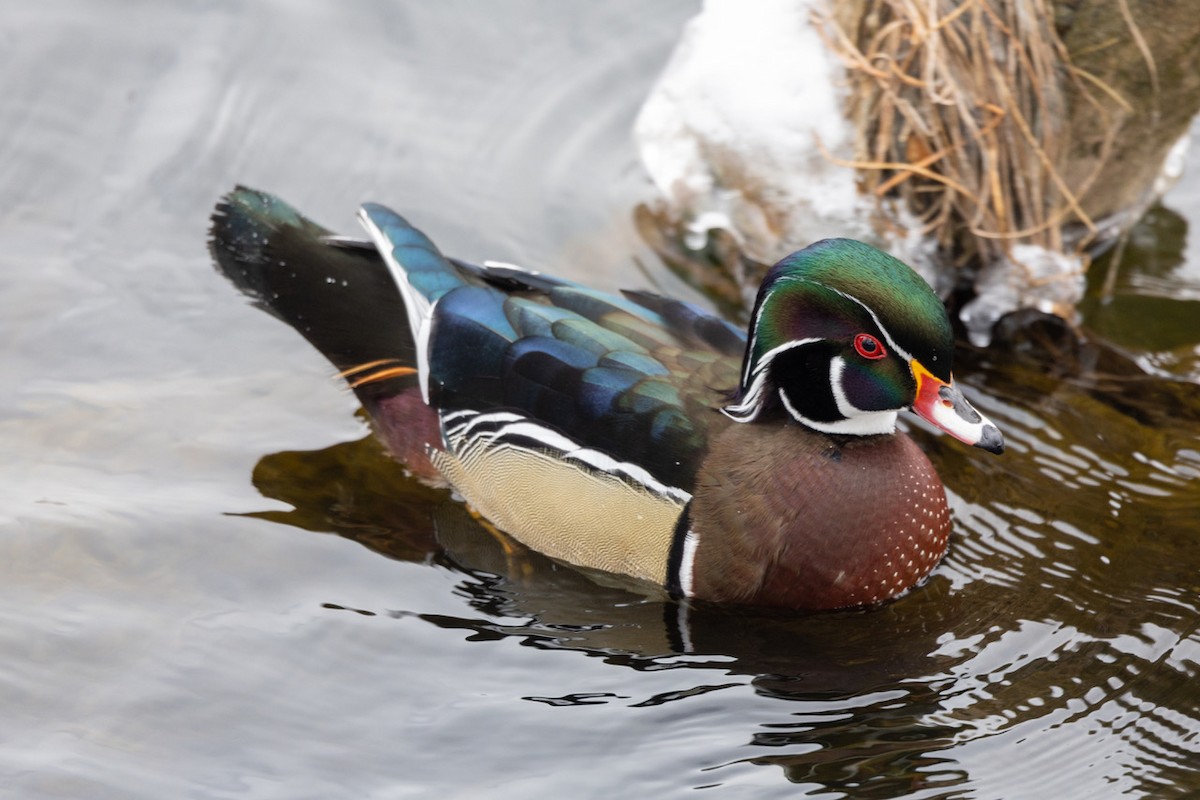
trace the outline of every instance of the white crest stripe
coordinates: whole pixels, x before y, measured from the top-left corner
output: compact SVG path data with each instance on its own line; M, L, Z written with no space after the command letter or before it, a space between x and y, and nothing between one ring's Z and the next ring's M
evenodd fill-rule
M913 357L903 348L899 346L890 333L873 310L865 303L852 295L837 289L831 287L827 287L838 294L854 302L863 308L869 314L879 330L892 348L902 357L907 361L912 361Z

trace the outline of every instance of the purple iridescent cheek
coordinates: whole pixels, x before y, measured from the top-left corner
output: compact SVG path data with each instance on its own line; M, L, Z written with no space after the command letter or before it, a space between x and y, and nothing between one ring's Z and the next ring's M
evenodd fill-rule
M885 369L882 364L864 364L850 362L846 364L841 377L842 388L848 401L856 408L862 411L879 411L899 409L911 403L910 391L906 386L902 376L895 369Z

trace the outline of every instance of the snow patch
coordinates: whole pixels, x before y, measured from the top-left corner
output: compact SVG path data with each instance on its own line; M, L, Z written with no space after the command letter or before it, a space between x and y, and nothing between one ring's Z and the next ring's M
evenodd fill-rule
M1003 315L1021 308L1032 308L1070 320L1075 317L1075 306L1083 296L1085 264L1082 257L1052 251L1037 245L1019 244L1012 246L1009 257L994 260L979 271L975 285L977 296L963 307L959 315L972 342L978 346L986 346L990 341L992 328Z
M820 148L845 161L853 158L854 130L843 114L844 69L825 45L811 18L812 11L822 5L814 0L761 0L752 4L730 0L707 0L701 13L688 24L674 54L636 121L635 135L646 170L673 208L681 213L696 242L714 227L731 230L750 257L769 263L818 239L834 236L872 238L873 203L859 194L853 169L834 164Z

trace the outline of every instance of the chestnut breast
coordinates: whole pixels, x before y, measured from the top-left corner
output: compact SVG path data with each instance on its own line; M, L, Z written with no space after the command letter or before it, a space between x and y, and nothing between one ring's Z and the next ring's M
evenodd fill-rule
M867 437L837 438L811 431L796 424L782 424L764 437L761 424L732 425L716 437L700 470L690 516L695 548L692 592L695 597L714 601L800 608L829 609L877 602L899 595L927 576L946 551L951 524L944 489L930 461L909 437L900 433Z

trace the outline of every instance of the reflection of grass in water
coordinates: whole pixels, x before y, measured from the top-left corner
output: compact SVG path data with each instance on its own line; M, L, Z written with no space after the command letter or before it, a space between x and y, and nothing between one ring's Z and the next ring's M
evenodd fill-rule
M1122 243L1099 259L1089 277L1088 294L1080 307L1086 327L1122 346L1153 355L1156 365L1176 374L1200 379L1200 354L1195 350L1200 344L1200 283L1189 283L1173 276L1183 263L1187 232L1187 221L1168 208L1158 205L1150 209Z

